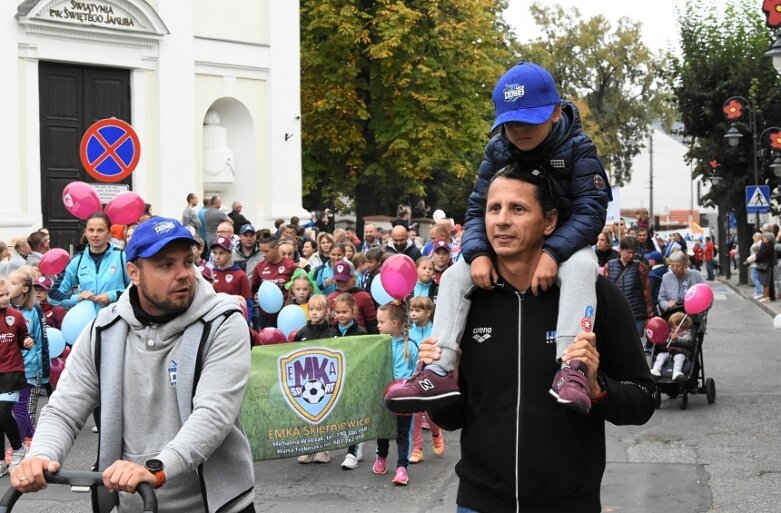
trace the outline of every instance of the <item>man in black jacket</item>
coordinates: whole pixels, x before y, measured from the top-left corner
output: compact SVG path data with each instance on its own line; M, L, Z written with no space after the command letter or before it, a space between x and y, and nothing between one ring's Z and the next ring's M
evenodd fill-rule
M531 280L546 237L555 229L557 215L546 178L512 166L497 173L488 188L485 223L499 278L494 290L474 290L462 341L459 374L460 400L449 406L429 411L432 419L444 429L461 429L461 459L455 468L460 480L457 501L461 511L483 513L523 512L556 513L596 513L601 511L600 488L605 466L605 420L618 424L644 424L654 412L654 385L634 325L633 315L621 292L603 276L597 280L597 318L585 311L581 323L583 329L563 356L587 384L592 407L587 416L564 409L549 395L550 377L557 369L555 335L559 294L557 286L535 296L530 293ZM421 345L420 359L427 364L438 357L438 348L430 341Z

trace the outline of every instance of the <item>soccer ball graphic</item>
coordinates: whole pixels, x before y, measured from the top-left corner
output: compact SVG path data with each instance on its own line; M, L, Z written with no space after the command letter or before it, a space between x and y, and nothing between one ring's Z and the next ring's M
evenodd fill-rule
M307 404L316 404L322 401L326 394L325 386L321 380L314 379L310 379L303 384L301 393L301 397Z

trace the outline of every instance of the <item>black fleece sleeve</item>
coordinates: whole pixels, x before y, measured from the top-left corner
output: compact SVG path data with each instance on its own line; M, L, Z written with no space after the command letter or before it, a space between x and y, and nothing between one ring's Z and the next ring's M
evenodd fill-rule
M598 415L616 425L641 425L649 420L655 409L655 398L656 384L652 377L644 355L641 341L636 332L634 317L628 303L618 288L606 278L600 276L597 281L597 310L594 327L600 360L599 372L603 376L608 392L606 397L593 405L590 415Z

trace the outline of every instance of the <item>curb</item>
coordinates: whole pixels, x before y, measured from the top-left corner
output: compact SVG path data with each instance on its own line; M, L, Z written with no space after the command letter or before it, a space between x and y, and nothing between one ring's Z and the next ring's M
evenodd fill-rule
M743 291L749 289L744 289L721 276L717 276L715 281L724 284L730 288L745 299L750 301L763 310L769 315L774 318L781 313L781 307L775 309L766 303L761 303L757 300L754 300L752 296L747 296ZM781 300L777 300L773 302L778 304Z

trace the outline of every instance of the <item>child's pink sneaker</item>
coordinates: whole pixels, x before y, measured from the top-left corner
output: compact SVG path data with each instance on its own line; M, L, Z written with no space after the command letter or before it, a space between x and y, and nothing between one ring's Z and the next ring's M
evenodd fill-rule
M376 456L375 462L372 468L373 473L380 475L384 475L387 470L387 465L386 458L378 456Z
M393 484L397 485L404 486L408 484L408 473L406 467L403 466L399 466L396 471L395 475L392 481Z

